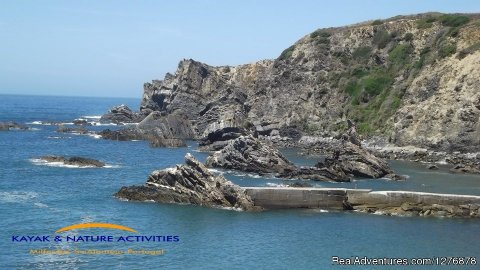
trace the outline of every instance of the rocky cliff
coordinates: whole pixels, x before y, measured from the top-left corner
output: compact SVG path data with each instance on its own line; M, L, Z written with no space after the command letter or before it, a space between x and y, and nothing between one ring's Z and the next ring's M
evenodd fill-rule
M197 137L204 137L214 130L227 127L239 127L253 130L260 135L298 138L298 134L320 136L334 136L346 130L345 119L353 119L357 124L359 132L364 136L378 136L394 144L401 146L410 145L444 151L480 151L480 16L476 14L443 14L432 13L410 16L399 16L383 21L378 20L344 27L320 29L302 38L286 50L277 58L244 65L215 67L192 60L181 61L175 74L167 74L163 80L155 80L144 85L144 93L140 111L145 116L154 110L168 114L180 112L188 117L192 124Z

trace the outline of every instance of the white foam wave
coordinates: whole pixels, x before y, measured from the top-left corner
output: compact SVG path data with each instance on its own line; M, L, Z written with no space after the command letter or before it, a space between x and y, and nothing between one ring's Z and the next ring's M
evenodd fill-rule
M263 177L257 174L247 174L249 177L254 178L260 178Z
M98 134L89 133L88 135L87 133L87 135L96 139L98 139L102 138L102 136Z
M113 165L107 164L103 167L106 168L120 168L123 166L117 165Z
M84 115L86 116L81 116L81 118L90 119L99 119L102 117L99 115Z
M38 194L39 193L33 192L11 191L9 192L0 192L0 201L3 202L15 203L16 202L25 202L32 199L37 198Z
M46 138L51 139L70 139L73 137L65 136L49 136Z
M208 168L208 169L211 173L220 174L224 174L224 172L216 169Z
M288 187L288 185L275 183L267 182L266 185L270 187Z
M117 124L113 123L103 123L92 121L94 122L88 122L93 126L117 126Z
M35 120L37 121L28 122L25 124L34 125L42 125L46 126L57 125L73 125L73 123L71 122L60 122L50 121L52 122L45 121Z
M48 205L43 203L36 202L35 204L34 202L34 205L40 208L48 208Z
M34 121L30 122L25 123L27 124L34 125L44 125L42 121ZM46 123L45 125L51 125L50 123Z
M325 209L313 209L314 212L321 213L328 213L329 211Z

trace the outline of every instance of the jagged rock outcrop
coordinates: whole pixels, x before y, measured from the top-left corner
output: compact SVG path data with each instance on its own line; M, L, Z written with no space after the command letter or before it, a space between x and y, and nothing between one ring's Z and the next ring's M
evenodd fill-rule
M327 157L324 161L317 164L316 167L328 168L334 171L340 171L348 175L367 178L378 178L383 177L390 178L394 180L401 180L402 177L394 174L387 162L375 156L367 150L346 140L340 149L334 153L331 157Z
M357 177L374 178L386 177L395 180L403 180L403 177L395 174L386 161L380 158L375 156L372 152L367 149L363 148L357 134L355 125L351 120L347 120L348 130L340 136L340 143L330 156L325 158L325 160L316 164L316 167L328 169L333 172L342 172L348 175Z
M108 113L104 114L100 119L100 122L108 122L120 124L127 123L135 123L139 122L144 118L138 113L134 112L126 105L122 104L122 105L115 106L110 109Z
M227 145L220 150L212 153L206 160L206 165L212 167L227 169L231 169L260 174L273 174L277 177L289 179L307 179L319 181L334 181L339 182L350 181L350 177L340 170L332 170L331 168L309 167L300 167L296 166L285 158L274 146L269 143L260 140L250 135L245 135L229 141Z
M253 172L261 174L268 173L280 173L286 170L292 171L296 167L289 161L274 147L255 138L251 135L242 136L234 140L229 141L229 143L219 151L214 152L207 158L206 163L207 166L223 168L228 169L232 169L249 172Z
M431 13L412 16L399 16L383 21L369 22L343 27L320 29L304 37L287 49L276 60L265 60L246 65L214 67L191 60L181 61L175 74L167 74L163 80L156 80L145 84L143 98L140 110L144 115L154 111L161 111L169 114L182 109L192 122L199 138L212 126L228 122L228 126L252 126L260 136L274 136L286 127L295 127L302 135L335 137L347 128L340 119L350 118L358 124L358 131L365 135L377 134L397 145L411 145L444 151L480 151L480 95L476 86L480 84L480 22L478 14L443 14Z
M0 122L0 131L18 130L25 130L29 129L27 126L11 121L7 122Z
M81 167L104 167L106 163L93 159L87 158L74 156L69 158L61 156L43 156L38 158L39 159L46 162L59 162L64 164L65 165L71 165Z
M183 114L175 114L165 115L159 112L152 112L137 125L123 129L115 130L107 129L97 133L103 137L101 138L121 141L134 140L146 140L150 142L152 147L180 147L186 145L185 140L189 139L193 139L195 135L190 122Z
M186 203L212 207L231 207L249 211L262 209L258 207L255 207L253 202L243 189L229 181L220 175L214 175L201 163L188 153L185 157L185 165L177 165L176 167L152 172L144 186L138 186L122 187L115 195L116 197L131 200L141 201L150 200L162 203Z
M216 151L220 150L227 145L229 141L237 138L248 133L244 129L236 127L224 127L226 128L221 128L210 132L204 137L199 141L199 149L203 151Z

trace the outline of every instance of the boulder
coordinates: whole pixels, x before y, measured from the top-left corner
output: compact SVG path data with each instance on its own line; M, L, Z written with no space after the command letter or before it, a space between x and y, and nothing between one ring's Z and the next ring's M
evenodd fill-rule
M261 209L255 206L251 198L238 186L227 180L222 176L213 174L200 162L194 158L190 153L185 156L185 164L170 168L155 171L151 173L145 185L138 186L123 187L114 195L119 198L138 201L152 200L156 202L167 203L195 204L210 207L231 207L249 211Z
M109 112L105 114L100 118L100 122L104 123L107 122L118 123L116 124L125 123L135 123L140 122L143 117L138 113L133 112L127 105L122 104L122 105L112 107L109 111Z
M76 156L68 158L61 156L43 156L38 159L45 161L46 162L60 162L66 165L73 165L81 167L103 167L106 165L103 162L93 159L81 157Z

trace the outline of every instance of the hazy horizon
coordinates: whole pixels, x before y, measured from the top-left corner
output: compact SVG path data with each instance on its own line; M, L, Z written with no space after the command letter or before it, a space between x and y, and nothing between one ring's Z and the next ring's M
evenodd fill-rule
M180 60L190 58L212 65L235 65L276 58L285 49L302 37L319 28L342 26L377 19L428 12L457 13L474 13L480 11L480 2L463 0L454 2L448 1L358 1L344 0L332 2L306 1L286 1L282 2L264 1L258 3L254 1L230 2L215 1L164 3L153 1L141 1L140 4L127 1L92 1L72 2L52 1L30 2L4 1L0 15L1 58L0 71L0 94L95 97L116 97L141 98L144 83L156 79L163 79L165 73L175 71Z

